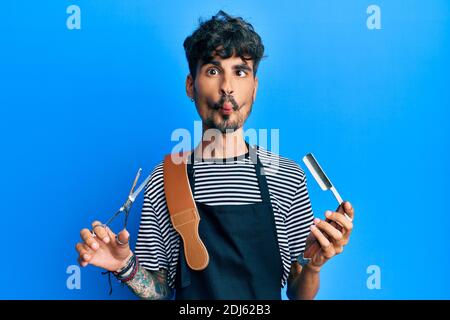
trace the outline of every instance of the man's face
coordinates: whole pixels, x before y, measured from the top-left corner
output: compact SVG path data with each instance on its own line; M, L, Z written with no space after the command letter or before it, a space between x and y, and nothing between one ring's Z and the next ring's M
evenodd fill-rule
M235 130L241 128L251 112L252 106L256 96L258 81L253 72L253 60L244 60L236 55L226 59L223 59L216 55L211 62L204 63L201 60L198 64L196 78L194 82L190 74L186 82L186 88L188 96L195 99L196 108L204 124L209 128L214 128L220 130L223 134L228 130Z

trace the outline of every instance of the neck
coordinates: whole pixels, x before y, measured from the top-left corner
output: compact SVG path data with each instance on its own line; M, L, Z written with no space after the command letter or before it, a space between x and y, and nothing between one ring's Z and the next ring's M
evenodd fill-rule
M203 124L202 140L198 145L195 151L197 157L202 157L203 159L214 158L233 158L244 154L248 151L244 140L242 127L232 132L218 134L219 130L207 131L209 128Z

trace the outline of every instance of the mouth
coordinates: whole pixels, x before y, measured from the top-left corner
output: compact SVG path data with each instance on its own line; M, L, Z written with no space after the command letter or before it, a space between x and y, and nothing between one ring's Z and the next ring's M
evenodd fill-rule
M221 98L217 103L213 103L211 106L214 110L222 114L223 115L228 116L232 114L235 111L239 110L239 106L237 102L235 101L233 96L229 95L226 95L221 97Z
M233 104L229 102L225 102L221 108L219 109L222 114L227 115L231 115L233 112L234 111Z

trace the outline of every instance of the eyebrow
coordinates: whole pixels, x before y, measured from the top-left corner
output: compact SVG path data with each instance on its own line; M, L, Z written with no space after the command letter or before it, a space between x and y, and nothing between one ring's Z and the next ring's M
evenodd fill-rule
M236 70L245 70L251 72L252 70L252 68L246 64L244 63L240 64L238 64L233 66L233 69ZM222 67L221 62L216 60L213 60L204 64L205 65L211 64L220 67Z

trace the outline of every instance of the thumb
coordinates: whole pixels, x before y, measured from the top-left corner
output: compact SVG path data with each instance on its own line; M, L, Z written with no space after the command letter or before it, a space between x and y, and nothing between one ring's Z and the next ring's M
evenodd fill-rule
M117 236L118 244L122 246L129 245L130 234L129 233L126 229L123 229Z
M341 204L340 204L337 210L337 212L339 212L345 215L348 220L352 221L353 219L354 213L353 208L349 201L345 201Z

